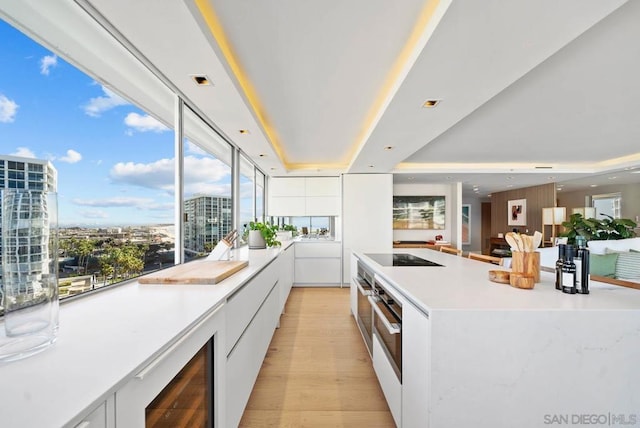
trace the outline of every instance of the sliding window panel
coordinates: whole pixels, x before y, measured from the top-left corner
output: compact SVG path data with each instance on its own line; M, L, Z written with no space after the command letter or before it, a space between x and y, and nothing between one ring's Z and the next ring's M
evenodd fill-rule
M184 259L188 261L206 256L233 228L231 181L231 169L232 147L189 108L184 108L184 132L185 136L184 151L184 199L183 203Z
M239 226L244 229L239 231L242 239L241 243L246 244L242 232L248 227L250 222L257 221L255 205L255 168L252 162L243 155L241 153L239 161L240 167L239 173L240 177L240 199Z

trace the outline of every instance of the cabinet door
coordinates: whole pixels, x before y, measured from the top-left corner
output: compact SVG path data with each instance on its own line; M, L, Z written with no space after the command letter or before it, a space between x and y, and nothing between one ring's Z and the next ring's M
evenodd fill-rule
M268 212L270 216L306 216L306 198L303 196L271 196L269 199L269 203Z
M392 251L393 231L392 207L393 203L393 174L345 174L343 178L342 212L343 216L342 238L345 251L344 259L348 261L351 251L356 251L376 253L387 253ZM343 283L349 283L351 278L350 265L346 262L344 266Z
M295 284L302 284L331 285L340 283L340 259L330 258L298 258L295 262Z
M306 192L305 188L306 182L304 177L290 178L271 178L269 181L269 196L281 197L296 196L304 197Z
M340 196L340 181L339 177L306 177L306 196L309 197L336 196Z
M294 251L295 245L291 245L287 248L286 248L280 256L282 259L280 266L280 277L279 281L280 295L280 312L283 313L293 282L294 274Z
M279 298L278 287L274 287L262 306L253 319L228 357L226 364L226 427L237 427L240 421L258 375L280 315L279 307Z
M404 419L402 413L402 407L403 387L396 375L394 370L390 362L376 333L374 333L373 338L372 355L374 370L378 379L395 422L398 427L402 427L406 426L401 423Z
M403 317L402 321L403 337L402 349L403 357L403 373L409 374L403 377L403 384L402 415L403 427L410 428L429 428L429 422L428 418L430 401L429 391L430 351L430 325L428 316L406 301L403 305Z
M219 404L224 401L224 391L220 390L223 380L225 355L224 350L224 322L223 305L208 314L199 322L151 361L120 389L116 393L116 427L145 427L145 411L147 407L171 382L202 348L213 337L212 358L214 362L211 397ZM213 416L214 426L227 426L224 422L222 412L216 412ZM213 403L216 410L219 406Z
M336 196L315 196L309 197L306 197L306 203L305 208L307 216L340 216L340 199Z

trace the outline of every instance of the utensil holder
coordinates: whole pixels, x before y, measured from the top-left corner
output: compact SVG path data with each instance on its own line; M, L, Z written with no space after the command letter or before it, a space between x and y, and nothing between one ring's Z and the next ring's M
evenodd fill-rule
M511 267L513 273L522 273L532 275L535 283L540 282L540 252L512 252L512 262Z

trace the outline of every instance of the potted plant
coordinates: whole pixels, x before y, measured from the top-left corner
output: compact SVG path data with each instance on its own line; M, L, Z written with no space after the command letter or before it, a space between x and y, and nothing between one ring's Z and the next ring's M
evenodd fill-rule
M249 225L245 225L245 230L243 234L245 239L248 243L249 249L262 249L273 246L281 245L281 242L277 240L276 233L278 229L276 225L271 225L270 223L256 222L250 222Z
M297 236L298 235L298 231L296 227L293 225L285 224L281 226L280 226L278 230L277 235L278 239L284 240L291 239Z
M559 236L568 238L568 243L573 245L577 236L583 236L587 241L598 240L613 240L631 238L636 236L634 229L637 225L635 222L629 219L616 219L609 215L605 214L600 214L607 218L600 220L593 218L586 219L579 213L575 213L570 216L568 221L561 223L565 230Z

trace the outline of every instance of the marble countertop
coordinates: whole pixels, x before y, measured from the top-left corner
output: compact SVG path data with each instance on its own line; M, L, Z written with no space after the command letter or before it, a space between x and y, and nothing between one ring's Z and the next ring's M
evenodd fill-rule
M293 242L283 242L283 246L260 250L249 250L246 246L232 252L232 260L249 260L248 266L218 284L212 285L185 284L173 285L140 284L135 280L61 304L58 339L51 347L40 353L18 361L0 364L0 376L3 386L0 396L0 413L3 427L24 426L38 427L51 426L63 426L86 409L95 406L127 382L129 378L161 353L206 315L225 302L226 298L245 284ZM4 325L0 322L0 329L4 332Z
M395 249L394 253L409 253L443 265L442 267L398 267L382 266L361 252L355 255L368 265L381 277L420 309L426 312L437 310L640 310L640 291L592 281L589 295L571 295L555 290L553 273L541 272L541 281L531 290L519 289L503 284L491 282L488 278L489 270L508 269L486 263L427 249Z

